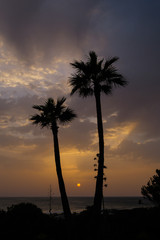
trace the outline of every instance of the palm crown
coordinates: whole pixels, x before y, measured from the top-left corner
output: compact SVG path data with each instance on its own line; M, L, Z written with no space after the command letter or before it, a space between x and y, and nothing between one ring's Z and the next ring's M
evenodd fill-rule
M72 87L71 95L78 91L80 96L85 97L95 94L97 92L102 92L108 95L112 92L113 87L124 86L128 83L127 82L124 77L120 74L119 74L117 70L112 64L118 60L119 59L118 57L114 57L104 61L104 59L98 60L96 53L93 51L91 51L86 62L80 61L76 61L73 63L71 63L72 67L75 68L76 72L72 75L69 81L69 82Z
M51 128L52 129L56 127L57 129L57 122L61 123L59 124L64 124L69 122L73 120L76 116L76 114L69 108L64 105L64 103L66 100L67 99L63 97L56 100L58 101L56 103L53 98L49 98L45 103L44 105L34 105L33 108L39 110L40 112L40 114L35 114L29 119L33 121L33 124L40 125L42 128L47 127Z

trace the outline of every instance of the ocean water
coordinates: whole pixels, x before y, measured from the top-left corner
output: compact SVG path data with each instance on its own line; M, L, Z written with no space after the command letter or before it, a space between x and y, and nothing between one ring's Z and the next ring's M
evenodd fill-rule
M150 202L141 197L105 197L104 200L104 208L107 209L118 209L116 210L128 209L144 207L150 207L152 206ZM13 205L21 203L30 203L34 204L38 207L41 208L44 213L49 213L50 204L50 200L49 197L1 197L0 200L0 209L3 210L7 210L7 208ZM91 197L69 197L69 201L71 210L73 212L80 212L86 209L87 206L91 206L93 203L93 198ZM51 203L52 213L62 213L62 208L61 201L60 197L54 197L51 199Z

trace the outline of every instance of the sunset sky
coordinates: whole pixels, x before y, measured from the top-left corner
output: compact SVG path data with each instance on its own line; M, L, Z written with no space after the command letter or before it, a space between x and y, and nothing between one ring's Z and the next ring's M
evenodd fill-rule
M70 88L67 81L73 72L70 63L75 60L84 60L89 51L94 50L100 58L104 58L116 56L120 58L116 66L129 82L127 87L114 90L112 96L102 96L102 102L105 144L105 163L109 169L105 170L108 187L104 189L104 196L139 196L142 187L160 166L160 33L160 0L154 0L39 0L0 0L0 196L47 196L51 185L55 196L59 196L54 160L52 135L49 130L33 126L29 120L30 116L37 112L31 107L35 104L43 104L48 97L67 97L67 104L77 113L78 118L68 125L59 129L59 139L63 174L66 185L67 195L72 196L93 196L95 188L95 174L93 165L95 156L98 152L98 146L95 103L93 96L83 100L77 95L70 97Z

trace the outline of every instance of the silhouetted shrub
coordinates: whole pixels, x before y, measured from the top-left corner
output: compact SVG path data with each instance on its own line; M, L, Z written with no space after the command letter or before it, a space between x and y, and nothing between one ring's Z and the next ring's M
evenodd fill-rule
M32 218L36 218L42 215L42 210L35 205L31 203L19 203L21 204L13 205L10 207L8 207L8 209L7 213L10 215L24 218L26 219L28 216L31 220Z
M6 228L8 227L7 232L7 237L14 236L15 239L31 239L31 235L33 237L37 236L37 234L41 233L41 232L43 228L43 224L44 220L43 221L44 215L42 212L40 208L39 208L35 205L31 203L19 203L21 204L13 205L8 208L6 215L7 215Z
M146 186L142 186L141 191L142 195L149 200L155 204L157 204L160 208L160 170L157 169L156 171L156 175L155 175L152 177L151 177Z

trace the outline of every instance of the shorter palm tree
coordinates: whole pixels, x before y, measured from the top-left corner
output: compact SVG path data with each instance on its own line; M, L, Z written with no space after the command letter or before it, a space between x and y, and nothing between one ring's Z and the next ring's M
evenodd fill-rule
M42 128L46 127L50 129L51 129L53 135L54 149L56 168L59 186L59 190L60 190L62 204L65 217L68 218L71 216L71 213L67 196L65 188L64 180L63 179L61 166L60 157L59 145L58 138L58 124L65 124L71 122L76 116L76 114L69 108L64 105L65 100L67 99L63 97L62 98L57 100L57 102L54 101L54 99L50 98L46 101L44 105L35 105L32 107L40 112L40 114L36 114L31 117L30 120L31 120L33 124L38 125Z

